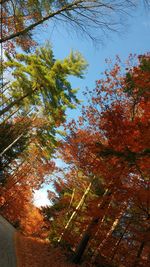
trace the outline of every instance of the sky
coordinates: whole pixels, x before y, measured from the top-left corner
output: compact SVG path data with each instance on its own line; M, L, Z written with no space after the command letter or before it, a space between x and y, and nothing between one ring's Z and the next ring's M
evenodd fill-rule
M80 88L78 92L78 97L85 105L85 100L82 92L86 90L86 87L93 89L95 86L95 81L100 79L102 72L107 68L105 60L109 58L115 61L115 56L119 55L121 59L125 61L128 57L130 53L140 55L145 53L150 52L150 11L139 8L136 12L129 17L124 31L119 34L114 33L107 38L104 43L96 46L93 45L92 42L86 39L81 36L67 32L63 27L60 27L59 30L54 28L48 27L43 34L45 36L46 40L51 42L53 48L54 54L56 59L62 59L68 55L72 50L80 52L89 64L88 68L85 75L85 79L73 78L70 79L73 88ZM48 187L44 187L42 190L36 191L35 196L35 204L38 206L49 204L47 197L47 192ZM69 118L77 118L80 113L80 106L75 110L69 110L67 114ZM58 164L61 161L57 160Z

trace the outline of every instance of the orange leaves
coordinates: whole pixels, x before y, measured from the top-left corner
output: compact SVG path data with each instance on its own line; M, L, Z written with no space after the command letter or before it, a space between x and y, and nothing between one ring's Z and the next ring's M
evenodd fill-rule
M110 72L105 72L106 78L97 81L95 90L89 92L90 99L87 107L83 106L83 113L78 122L73 121L73 124L69 123L67 131L70 132L62 145L61 152L66 163L70 163L72 169L79 170L92 182L94 176L99 182L96 187L93 186L88 198L85 203L83 210L81 210L74 224L77 229L77 233L87 230L93 225L89 223L97 219L97 232L90 244L91 251L95 251L100 247L103 254L107 259L111 249L112 257L117 265L121 262L125 265L133 266L136 253L140 246L140 242L145 242L145 249L146 251L149 233L148 222L150 214L149 173L149 163L150 165L149 152L150 137L149 130L149 120L150 112L148 95L149 85L149 67L144 63L140 63L136 66L130 67L126 70L130 73L123 76L120 66L116 65ZM104 190L108 190L108 194L109 204L102 192ZM71 188L74 184L70 183L67 174L66 179ZM107 240L105 247L103 244L99 245L102 240ZM147 264L148 257L146 255L143 267ZM103 201L108 204L103 207L99 204ZM145 63L150 65L150 59L148 56ZM77 179L77 173L74 172L74 180ZM126 254L130 249L132 256ZM130 83L127 85L127 77ZM81 243L84 241L84 233ZM117 225L113 228L116 221ZM118 221L118 215L121 214Z
M143 98L145 99L144 92L147 91L147 85L143 82L142 86L143 86L142 98L138 98L138 104L137 102L133 108L133 101L136 96L135 87L130 94L132 95L127 95L126 90L126 82L123 76L120 75L121 71L120 67L117 63L110 72L106 71L106 79L97 80L97 86L92 95L91 103L88 107L83 109L83 117L79 117L79 124L73 122L73 125L67 125L71 133L67 140L67 143L63 143L63 154L66 161L70 160L72 163L76 164L85 170L93 171L94 173L99 172L109 179L111 177L119 177L119 173L124 169L126 175L130 175L132 165L140 164L144 172L144 163L142 159L145 158L145 168L146 170L148 159L148 153L145 152L150 142L149 125L149 108ZM142 62L141 65L132 68L130 67L132 75L130 79L136 80L139 88L141 85L144 76L148 82L149 78L149 71L142 69ZM138 85L138 79L141 79ZM149 59L147 55L147 63Z
M106 71L106 79L102 79L97 82L95 91L89 93L91 98L87 107L83 107L83 114L76 123L74 119L66 127L68 135L61 144L60 149L61 157L70 166L61 173L59 168L60 178L55 178L54 187L49 193L53 206L45 208L45 218L49 218L50 228L50 236L52 241L56 242L61 236L62 242L74 250L80 236L84 238L87 233L87 238L91 239L86 254L93 255L97 251L103 254L104 257L118 265L121 263L125 266L132 266L136 258L140 243L144 241L146 245L144 249L145 262L141 256L141 261L145 267L148 261L147 246L149 240L149 215L150 208L149 185L149 150L148 146L150 142L149 125L149 120L150 110L147 105L148 101L147 94L148 76L147 71L140 65L127 69L133 74L129 77L132 87L127 89L126 75L123 75L119 65L116 65L110 72ZM31 172L28 171L28 177L27 182L34 187L42 182L45 175L52 171L54 167L52 163L47 160L40 145L39 139L33 136L32 142L29 146L28 166L22 168L24 174L27 167L30 166ZM27 215L26 219L22 220L22 224L28 233L33 233L35 228L40 233L39 225L43 225L43 221L37 210L30 206L26 198L29 195L26 193L24 197L24 205ZM21 185L25 193L27 184L23 178L21 178L24 184ZM37 125L43 123L37 120ZM85 198L85 193L88 188L88 193ZM138 84L141 91L139 95ZM142 79L147 79L143 84ZM39 223L35 224L34 219Z
M16 246L18 261L17 260L18 266L19 267L30 267L28 266L37 267L41 267L41 266L45 267L49 266L56 267L75 267L79 266L79 265L75 265L68 262L65 255L65 251L59 248L52 248L50 243L46 241L44 241L38 238L35 238L27 237L17 234L16 237ZM87 267L87 265L80 265L81 266Z
M28 129L28 133L27 133L30 138L24 150L15 159L11 160L10 171L6 169L5 174L5 184L0 187L2 200L4 201L0 201L1 214L2 214L11 222L19 226L21 230L28 234L32 234L36 232L37 236L41 232L41 228L43 225L43 218L39 211L33 205L33 196L34 190L39 188L43 183L49 182L50 179L49 176L55 168L54 162L49 159L44 149L41 144L41 141L37 134L38 130L47 124L46 120L38 118L19 117L14 119L12 127L16 130L15 125L17 124L19 129L16 129L22 132L26 126Z
M44 225L44 221L43 217L40 212L38 208L37 208L31 204L28 204L26 207L26 214L21 219L21 228L24 233L28 235L40 236L40 235L42 232L42 228Z

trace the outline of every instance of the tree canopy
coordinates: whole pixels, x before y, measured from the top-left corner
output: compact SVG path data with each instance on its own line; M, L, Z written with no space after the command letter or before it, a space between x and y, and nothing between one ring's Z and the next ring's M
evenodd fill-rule
M2 96L1 99L1 111L0 109L1 123L0 131L1 141L0 153L1 157L0 165L1 177L1 195L0 199L1 207L1 213L14 223L18 221L23 229L28 232L28 227L24 220L30 219L25 214L31 217L30 208L39 219L38 212L32 205L33 198L33 193L35 189L39 189L45 183L50 181L50 177L55 165L52 156L57 146L57 140L56 136L58 127L65 121L65 113L67 108L74 108L79 102L76 96L77 89L73 89L68 79L70 75L82 78L84 74L87 64L81 55L77 52L71 52L70 55L63 60L55 60L51 47L48 43L46 46L36 50L35 54L16 54L13 56L6 53L6 59L3 65L4 75ZM22 198L19 203L17 211L14 204L20 196L22 194ZM7 75L11 71L10 81L8 80ZM22 213L20 214L19 210L22 206Z
M68 109L74 109L81 102L77 97L77 89L72 87L70 77L83 78L88 65L80 53L72 51L65 59L55 59L52 46L48 43L38 46L36 35L47 23L57 23L67 27L71 26L92 39L95 40L108 32L118 31L130 12L139 5L139 1L118 0L112 1L84 0L0 0L0 41L1 45L0 84L0 214L5 217L19 230L27 236L43 238L43 243L61 247L71 261L76 264L84 264L81 266L138 267L147 267L150 257L150 229L149 225L150 217L149 172L150 148L149 120L150 114L149 104L150 74L150 54L135 56L130 55L125 67L117 55L115 64L109 61L109 67L97 81L94 89L87 89L83 96L88 100L82 107L81 116L76 120L67 121L66 115ZM34 191L47 184L50 186L48 194L51 205L38 209L34 203ZM56 156L61 158L63 167L56 166ZM149 6L149 1L143 1Z
M1 14L2 30L0 43L4 43L8 40L7 47L12 50L13 44L11 40L15 41L18 45L21 45L23 49L28 50L31 46L35 44L33 37L33 31L37 26L41 25L45 22L52 22L56 20L59 23L68 24L76 28L86 35L93 39L98 37L96 33L97 29L101 29L101 33L109 31L117 31L119 27L123 22L123 17L134 8L138 5L138 1L119 0L111 1L112 0L107 1L91 0L92 1L74 0L69 1L65 0L63 1L59 0L55 1L38 0L16 1L5 0L1 2ZM145 1L148 5L149 5L149 1Z
M57 240L64 239L60 242L66 242L72 248L76 247L74 258L74 262L77 263L81 260L82 255L86 248L85 257L89 257L89 261L101 264L105 261L105 265L113 262L119 266L120 262L129 266L147 266L148 262L149 234L149 221L150 217L149 210L149 172L148 168L149 162L149 145L150 141L149 136L149 98L150 74L149 70L150 60L149 55L139 56L138 62L131 66L128 66L125 74L117 62L111 70L105 72L105 77L96 82L96 87L93 91L89 91L89 105L83 108L83 112L78 122L72 121L66 127L68 134L62 145L61 153L64 159L70 166L70 172L64 175L64 183L60 180L55 184L57 193L60 195L55 198L56 204L51 208L52 216L56 217L55 232L55 239L57 233ZM88 191L86 199L83 197ZM80 200L84 200L81 205ZM130 254L127 252L130 248ZM56 208L56 215L54 211Z

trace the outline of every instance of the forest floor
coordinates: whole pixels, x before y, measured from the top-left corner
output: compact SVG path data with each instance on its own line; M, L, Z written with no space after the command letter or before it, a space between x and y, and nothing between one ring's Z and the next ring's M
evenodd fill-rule
M73 264L67 260L66 256L60 248L53 248L51 247L49 242L38 238L27 237L17 233L16 236L16 241L17 261L17 267L79 267L77 266L84 267L88 266L84 264L80 265Z

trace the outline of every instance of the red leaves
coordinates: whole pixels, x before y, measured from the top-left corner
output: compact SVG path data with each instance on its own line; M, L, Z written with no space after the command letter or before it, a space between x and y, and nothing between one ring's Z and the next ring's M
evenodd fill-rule
M108 206L103 209L99 209L99 203L105 199L103 195L99 195L99 191L95 189L95 198L92 194L86 202L85 209L78 214L78 225L81 232L83 224L84 231L86 228L86 224L94 218L102 218L99 223L100 227L96 235L96 240L91 241L91 249L97 251L97 244L109 237L107 243L102 248L103 255L108 256L112 250L112 256L119 265L121 261L125 265L132 266L136 257L136 251L140 246L140 242L145 242L145 251L146 251L148 239L145 237L149 235L148 225L150 205L149 192L149 163L150 165L149 152L150 137L149 130L149 122L150 112L148 94L149 86L149 77L150 73L148 67L141 63L133 68L129 66L127 70L130 74L122 75L120 67L117 64L110 72L106 72L106 79L101 79L96 82L96 89L90 92L91 100L88 107L83 107L83 116L79 118L79 122L67 125L70 133L63 144L61 152L65 161L71 164L74 168L79 169L90 179L94 176L102 182L100 186L104 189L109 189L112 199ZM111 231L113 224L118 217L121 211L122 213L121 217L114 232ZM145 261L142 266L147 265L148 256L145 256ZM150 64L150 57L147 56L146 64ZM129 75L130 86L126 83ZM126 253L131 249L131 256ZM109 242L112 242L109 248ZM123 257L125 252L126 258ZM79 224L80 219L82 224Z

